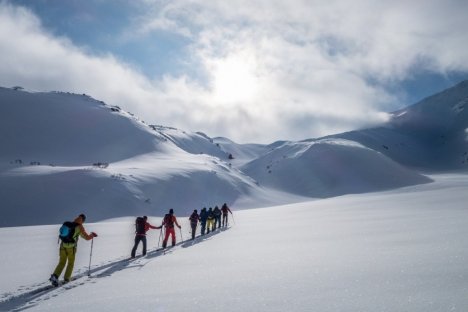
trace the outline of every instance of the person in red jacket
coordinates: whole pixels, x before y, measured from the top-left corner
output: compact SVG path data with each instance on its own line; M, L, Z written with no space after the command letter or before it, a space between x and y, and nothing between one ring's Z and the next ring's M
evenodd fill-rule
M181 227L178 223L176 218L173 214L173 209L170 209L168 214L166 214L163 220L162 226L165 226L166 231L165 232L165 237L163 243L163 248L166 248L168 239L170 234L172 237L172 245L173 247L176 243L176 237L174 227L174 223L180 229L182 228Z
M160 229L163 227L154 226L148 223L147 220L147 216L143 216L145 217L138 217L135 224L136 228L135 235L135 241L134 246L131 252L131 258L135 258L135 254L139 244L141 240L143 244L143 256L145 256L147 251L147 247L146 232L150 229Z

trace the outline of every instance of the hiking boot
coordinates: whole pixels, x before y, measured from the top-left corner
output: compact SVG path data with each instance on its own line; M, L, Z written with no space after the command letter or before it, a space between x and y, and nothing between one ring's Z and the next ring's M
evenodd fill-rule
M49 279L49 280L54 287L58 287L59 283L58 278L55 274L52 274L50 278Z

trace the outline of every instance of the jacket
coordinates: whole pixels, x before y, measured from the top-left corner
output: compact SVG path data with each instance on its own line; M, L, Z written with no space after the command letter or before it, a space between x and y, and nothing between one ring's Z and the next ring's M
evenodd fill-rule
M83 226L83 221L81 217L79 216L73 221L78 225L75 227L75 231L73 237L75 241L75 243L66 243L62 242L60 247L67 248L73 248L77 247L78 240L80 236L84 239L86 240L90 240L94 237L93 236L87 233Z

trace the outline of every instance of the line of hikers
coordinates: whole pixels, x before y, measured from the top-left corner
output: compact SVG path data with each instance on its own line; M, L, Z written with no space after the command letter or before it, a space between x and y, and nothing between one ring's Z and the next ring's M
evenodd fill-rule
M162 248L166 248L169 237L171 235L172 245L173 247L176 243L176 236L174 228L174 224L181 230L181 226L178 224L177 219L174 215L173 209L170 209L163 219L161 226L152 226L147 220L147 216L141 217L137 217L135 223L136 230L135 233L135 241L131 253L131 258L135 258L136 251L141 240L143 247L143 256L146 255L147 249L146 232L152 229L160 229L164 226L165 230L165 234L162 245ZM222 227L228 226L228 213L233 214L225 202L220 210L216 205L214 209L210 207L207 211L205 206L201 211L199 215L195 209L189 218L191 229L192 241L195 237L198 224L199 222L201 226L201 235L209 234L210 232Z
M95 232L87 233L83 226L87 215L81 214L72 222L64 222L59 231L59 238L61 242L59 250L59 262L56 267L49 280L55 288L59 285L59 278L66 264L66 267L63 283L70 282L74 265L77 248L77 243L80 236L86 240L91 240L98 236ZM131 252L131 258L134 258L140 241L143 243L143 256L146 255L147 247L146 232L152 229L160 229L165 228L165 233L162 248L166 248L169 237L170 235L173 247L176 243L176 237L174 225L181 229L173 210L174 209L170 209L163 219L161 226L153 226L147 220L147 216L137 218L135 224L136 229L134 245ZM198 222L201 226L201 236L207 234L219 228L228 226L228 213L233 214L225 202L220 210L217 205L213 210L211 207L207 210L204 206L199 215L196 209L189 218L191 227L192 241L195 237ZM91 261L92 250L91 248L90 265Z

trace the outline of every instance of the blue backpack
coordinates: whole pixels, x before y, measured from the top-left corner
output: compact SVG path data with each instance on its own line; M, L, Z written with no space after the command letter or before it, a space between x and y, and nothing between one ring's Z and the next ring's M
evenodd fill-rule
M60 240L64 243L75 243L76 241L74 237L75 231L75 229L78 224L74 222L67 221L62 224L59 230L59 236Z

